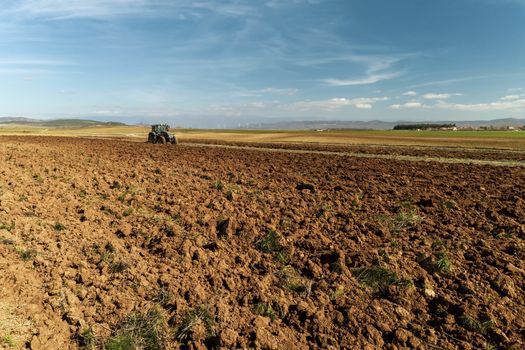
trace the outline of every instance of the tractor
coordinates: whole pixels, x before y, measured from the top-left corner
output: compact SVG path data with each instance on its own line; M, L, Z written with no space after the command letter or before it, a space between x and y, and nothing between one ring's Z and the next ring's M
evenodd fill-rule
M150 143L167 144L165 143L177 144L177 140L175 135L169 132L169 125L165 124L157 124L151 126L151 130L148 135L148 139L147 142Z

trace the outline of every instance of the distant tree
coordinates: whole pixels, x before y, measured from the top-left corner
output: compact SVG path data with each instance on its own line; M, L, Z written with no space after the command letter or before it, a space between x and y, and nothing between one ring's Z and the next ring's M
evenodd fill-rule
M456 125L454 124L440 124L424 123L422 124L399 124L394 126L393 130L425 130L432 129L451 128L456 127Z

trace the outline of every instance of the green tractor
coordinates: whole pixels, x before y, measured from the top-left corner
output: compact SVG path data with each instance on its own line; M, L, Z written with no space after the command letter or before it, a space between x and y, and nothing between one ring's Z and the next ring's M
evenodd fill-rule
M155 124L157 125L152 125L151 130L148 135L148 143L167 144L165 143L177 144L177 140L175 135L169 132L169 125L165 124Z

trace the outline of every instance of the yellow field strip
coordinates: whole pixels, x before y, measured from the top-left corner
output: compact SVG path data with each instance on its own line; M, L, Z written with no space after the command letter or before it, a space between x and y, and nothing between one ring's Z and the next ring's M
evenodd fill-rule
M384 131L370 131L350 130L319 132L306 130L289 131L285 130L233 130L171 129L181 142L192 139L229 141L238 142L276 143L307 143L356 145L361 144L374 145L372 144L403 146L422 146L511 149L525 151L525 132L486 132L482 131L462 132L404 132L388 130ZM0 135L18 135L22 136L35 135L46 136L124 138L146 140L150 128L142 126L128 126L68 128L54 128L8 125L0 126Z

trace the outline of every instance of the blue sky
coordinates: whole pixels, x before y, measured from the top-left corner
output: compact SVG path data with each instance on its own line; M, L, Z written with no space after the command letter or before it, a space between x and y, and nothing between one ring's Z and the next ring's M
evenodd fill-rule
M0 116L20 116L41 118L83 117L134 122L166 121L183 126L222 126L250 121L322 119L331 120L457 120L525 117L525 0L215 0L4 0L0 9Z

